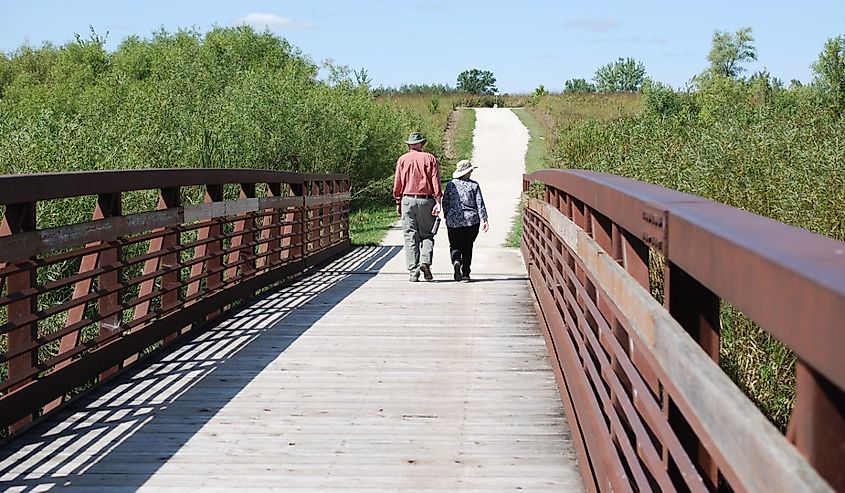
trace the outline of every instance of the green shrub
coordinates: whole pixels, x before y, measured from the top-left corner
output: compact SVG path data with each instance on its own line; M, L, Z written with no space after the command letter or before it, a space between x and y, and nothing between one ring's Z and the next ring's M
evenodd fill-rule
M238 167L323 172L349 172L356 190L391 175L396 156L404 150L402 141L412 130L426 130L420 113L378 103L375 97L348 84L329 85L316 80L317 68L283 39L268 32L258 33L247 27L216 28L204 34L193 30L157 31L148 39L127 37L114 53L107 53L96 35L60 46L23 47L0 61L0 172L9 173L156 167Z

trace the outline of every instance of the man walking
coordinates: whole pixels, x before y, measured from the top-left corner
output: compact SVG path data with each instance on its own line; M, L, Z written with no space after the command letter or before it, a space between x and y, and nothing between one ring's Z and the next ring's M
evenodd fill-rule
M413 132L405 142L408 146L408 151L397 159L393 193L397 208L397 213L401 215L405 244L406 259L411 282L417 282L421 272L426 280L432 280L431 266L433 255L434 236L431 231L436 217L440 212L442 195L438 165L435 155L421 151L427 140L418 132Z

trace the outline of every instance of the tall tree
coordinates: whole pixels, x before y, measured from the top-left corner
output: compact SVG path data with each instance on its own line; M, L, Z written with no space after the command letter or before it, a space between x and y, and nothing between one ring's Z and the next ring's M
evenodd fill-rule
M495 85L496 80L491 71L475 69L466 70L460 73L457 78L457 90L471 94L488 95L496 94L497 89Z
M596 72L594 78L598 92L635 92L639 90L642 85L645 78L645 68L642 63L630 57L624 59L620 57L614 62L609 63L599 68Z
M845 112L845 35L841 35L830 39L826 42L825 46L818 59L812 66L813 70L817 77L817 81L822 88L830 94L838 112Z
M739 28L735 33L715 31L713 36L711 49L708 55L708 60L710 64L710 74L733 78L737 77L746 70L742 63L758 60L751 27Z

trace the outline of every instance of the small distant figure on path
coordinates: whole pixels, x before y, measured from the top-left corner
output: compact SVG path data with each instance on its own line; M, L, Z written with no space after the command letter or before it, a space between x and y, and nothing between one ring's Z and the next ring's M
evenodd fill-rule
M462 160L457 163L456 170L453 174L453 179L446 186L442 202L449 237L451 260L453 265L455 281L470 281L471 264L473 251L473 244L479 233L479 226L486 233L489 227L487 212L479 184L470 178L473 170L477 168L470 160Z
M434 279L430 268L433 258L434 235L432 229L436 217L440 214L442 195L438 162L434 155L421 151L427 140L418 132L413 132L405 142L408 146L408 151L397 159L393 192L397 213L401 216L404 235L406 259L411 282L418 282L421 271L427 281Z

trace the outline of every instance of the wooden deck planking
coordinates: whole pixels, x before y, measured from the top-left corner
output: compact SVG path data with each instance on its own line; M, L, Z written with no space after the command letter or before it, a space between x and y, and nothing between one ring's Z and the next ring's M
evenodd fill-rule
M288 289L264 297L148 367L126 375L76 407L39 426L2 449L0 485L10 491L35 491L60 486L78 490L117 491L260 490L292 491L582 491L573 449L542 337L537 326L526 279L519 275L477 276L478 283L408 283L405 276L375 273L397 250L391 247L375 247L356 251Z

